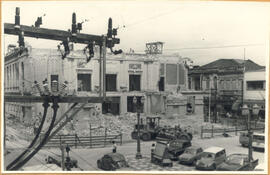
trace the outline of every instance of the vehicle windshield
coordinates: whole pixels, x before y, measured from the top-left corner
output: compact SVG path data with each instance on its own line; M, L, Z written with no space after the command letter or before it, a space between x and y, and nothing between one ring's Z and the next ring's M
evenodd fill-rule
M214 153L204 152L203 154L202 152L202 157L205 158L209 158L214 159L215 158L215 154Z
M244 160L246 156L242 155L231 155L226 158L225 162L229 164L241 164L241 166L244 162Z
M195 155L194 154L196 153L196 149L186 149L184 153L189 154Z

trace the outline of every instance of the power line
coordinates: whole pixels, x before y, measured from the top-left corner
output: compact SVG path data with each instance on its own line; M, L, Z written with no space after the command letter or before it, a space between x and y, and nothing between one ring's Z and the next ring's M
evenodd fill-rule
M145 23L146 22L160 17L163 16L170 14L178 10L178 8L176 8L176 9L162 13L160 13L160 14L149 17L135 22L130 24L124 25L118 29L128 28L132 28L130 27L137 26L139 24ZM123 18L122 19L124 22Z
M170 48L172 49L168 48L167 49L165 48L162 50L167 51L165 50L170 51L186 50L193 50L208 49L218 49L227 48L242 47L246 47L261 46L265 46L265 44L244 44L240 45L229 45L217 46L201 47L191 47L175 48ZM138 52L143 52L146 50L138 50Z
M217 46L201 47L191 47L181 48L165 49L163 50L190 50L209 49L224 48L240 47L249 46L262 46L266 44L243 44L241 45L231 45Z

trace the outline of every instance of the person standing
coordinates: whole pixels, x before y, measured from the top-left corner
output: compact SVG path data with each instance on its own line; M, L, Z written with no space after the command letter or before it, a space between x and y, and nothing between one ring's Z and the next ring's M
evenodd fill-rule
M112 152L115 153L116 153L117 149L117 146L115 141L112 141L113 147Z

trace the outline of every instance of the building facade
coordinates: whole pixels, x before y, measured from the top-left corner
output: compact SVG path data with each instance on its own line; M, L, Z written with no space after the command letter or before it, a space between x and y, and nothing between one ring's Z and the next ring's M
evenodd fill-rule
M189 71L188 89L190 89L196 92L200 92L204 97L204 115L205 121L211 120L215 122L217 121L219 116L224 116L227 112L234 113L231 115L240 115L239 107L243 102L243 97L248 92L244 90L244 72L252 71L256 71L261 69L264 67L257 64L250 60L228 59L220 59L213 62L207 64L200 67L196 67Z
M127 112L134 112L133 97L136 96L140 98L145 95L144 112L149 114L162 113L167 113L167 98L168 94L178 94L187 89L187 69L184 58L174 55L168 55L160 54L156 55L131 53L127 54L113 55L107 52L106 71L106 96L114 98L114 102L99 104L88 104L82 112L82 115L91 115L97 113L111 113L115 115L123 114ZM46 78L50 88L54 79L60 84L67 80L68 86L66 91L67 95L86 96L99 96L99 61L98 48L95 48L95 56L88 64L82 51L72 51L65 59L61 59L61 55L58 50L46 49L36 49L29 46L22 53L14 54L19 51L12 47L5 58L5 87L5 93L13 93L24 95L38 95L37 91L33 86L35 80L41 84ZM31 120L30 117L26 118L25 116L33 116L43 111L42 104L31 104L7 103L5 109L8 114L18 116L24 121ZM59 111L59 116L72 104L61 104ZM187 98L183 103L187 103Z

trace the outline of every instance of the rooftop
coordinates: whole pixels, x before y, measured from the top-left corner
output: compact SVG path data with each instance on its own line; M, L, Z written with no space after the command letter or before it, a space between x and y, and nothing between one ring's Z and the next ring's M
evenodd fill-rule
M210 147L206 149L205 148L204 152L215 153L219 152L220 151L224 150L224 148L218 147Z

